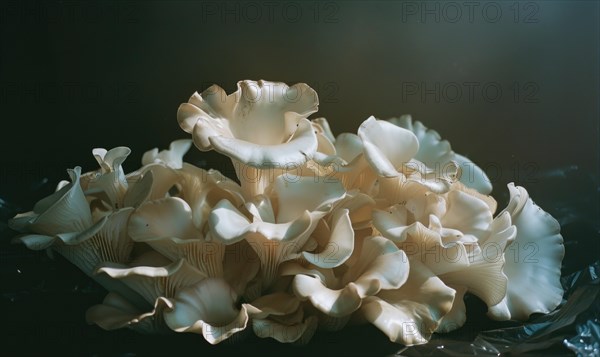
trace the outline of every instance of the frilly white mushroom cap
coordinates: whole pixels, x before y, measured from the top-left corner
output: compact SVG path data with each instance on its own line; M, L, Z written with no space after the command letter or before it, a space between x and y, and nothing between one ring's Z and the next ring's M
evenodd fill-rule
M94 177L92 176L87 185L86 195L97 195L107 203L110 207L118 209L124 207L124 198L129 186L122 168L122 164L130 154L131 150L127 147L117 147L107 151L105 148L98 148L93 150L93 154L101 168Z
M431 216L432 223L427 227L420 222L416 222L410 225L397 227L401 229L389 228L394 224L392 220L399 220L400 216L396 210L394 213L382 212L374 213L375 217L374 224L382 228L378 230L384 235L395 241L399 247L403 249L410 257L418 257L422 263L426 264L435 274L442 274L462 268L469 265L469 258L467 254L467 249L464 242L458 241L445 242L442 234L441 227L435 216Z
M88 228L80 232L66 232L51 236L36 234L25 235L16 238L30 249L39 250L51 248L59 253L86 274L90 276L108 290L117 292L137 304L143 303L140 297L128 287L117 281L101 276L94 275L94 271L99 264L109 261L119 263L129 262L133 246L133 242L127 232L127 222L133 210L132 208L126 208L114 212L104 217Z
M248 241L260 258L263 283L265 288L271 284L276 276L279 264L287 260L299 258L310 235L315 229L319 220L331 211L333 204L342 199L345 193L340 183L314 182L311 177L285 176L279 176L270 191L273 198L266 196L257 196L255 201L246 203L246 209L252 218L250 219L236 207L227 200L220 201L211 212L209 219L209 225L214 241L228 245L244 240ZM338 235L331 235L334 240ZM287 204L294 201L293 205Z
M509 319L526 320L533 313L547 313L553 310L561 303L563 291L560 281L560 270L565 251L559 223L551 216L533 202L524 188L511 183L508 186L510 194L510 201L503 213L511 216L512 222L516 228L516 236L513 242L509 245L504 254L505 262L503 270L509 280L506 295L502 301L490 308L488 315L496 320L505 320Z
M338 209L332 213L331 222L331 229L325 220L321 221L322 223L321 237L313 237L320 240L320 250L315 252L306 251L302 252L303 258L313 265L323 268L334 268L339 266L345 262L350 256L354 249L354 232L352 228L351 220L347 209Z
M281 274L286 275L295 275L292 286L295 294L302 300L309 300L314 307L330 316L341 317L349 315L360 307L363 299L376 294L383 290L399 288L406 281L408 274L408 260L405 253L397 248L392 242L382 237L372 237L365 240L357 262L352 266L348 267L344 274L337 277L333 271L314 266L306 268L298 265L288 265Z
M487 176L484 171L467 158L454 152L451 148L450 143L446 140L442 140L440 135L434 130L426 128L420 121L413 121L411 115L404 115L399 118L388 119L390 123L406 129L415 134L419 143L419 149L415 156L416 159L424 163L431 168L438 166L444 166L453 161L457 163L461 168L462 174L459 180L467 186L475 189L481 193L488 194L492 191L492 185L490 180Z
M317 139L317 149L312 159L320 164L325 165L331 162L336 160L336 149L334 145L335 139L327 121L325 118L316 118L311 121L312 127Z
M166 324L173 330L177 332L191 332L201 334L209 343L214 344L218 343L245 329L249 319L244 305L240 310L236 307L237 296L230 286L223 280L211 278L203 280L192 286L179 290L174 299L167 299L168 308L164 314Z
M435 332L442 333L447 333L455 330L463 326L467 320L466 311L466 306L464 301L464 297L468 289L464 286L456 286L448 285L448 287L453 289L456 291L454 300L452 304L452 307L442 319L439 324Z
M316 132L319 139L319 146L316 154L312 162L307 163L307 168L312 172L313 176L320 176L326 179L334 179L339 180L348 191L355 189L359 189L364 192L369 192L377 178L376 173L371 169L369 164L364 155L364 146L362 141L358 135L349 133L341 133L337 138L333 138L333 134L330 131L326 133L322 129L322 133ZM327 121L323 118L313 120L324 125L328 127Z
M427 343L433 332L440 326L444 316L451 310L455 295L455 291L447 286L426 267L417 261L410 260L410 271L407 281L399 289L385 290L376 296L366 298L358 313L359 317L373 324L389 337L391 341L409 346Z
M193 224L195 228L202 230L207 221L208 215L213 206L222 199L227 199L236 204L241 204L244 200L239 185L216 170L205 170L184 162L179 169L173 169L162 161L147 165L131 176L136 178L132 191L139 189L139 193L130 193L132 197L143 197L137 201L136 207L145 202L150 202L166 198L177 197L183 200L189 207Z
M350 163L358 158L363 152L364 147L363 143L361 139L358 135L350 133L342 133L338 135L334 143L337 155L342 159L348 163Z
M314 316L305 316L304 311L298 299L286 293L279 292L260 297L249 304L245 304L248 311L252 318L252 325L254 333L261 338L272 338L280 342L287 343L293 342L297 344L305 344L311 339L317 328L317 318Z
M277 165L293 164L300 165L315 154L317 147L317 140L311 124L306 118L318 109L318 97L315 91L305 84L297 84L291 87L279 82L257 81L238 81L238 90L228 96L221 87L214 85L201 94L195 93L188 102L180 105L177 116L178 121L183 130L192 134L195 145L202 150L216 150L246 165L257 167L273 167Z
M82 231L90 227L93 223L89 207L80 184L81 172L81 166L67 171L71 179L71 183L65 185L51 195L39 201L35 204L32 212L17 215L9 222L9 226L13 229L22 232L33 232L50 236L66 232L75 232Z
M371 228L372 214L373 210L377 206L377 202L369 195L362 193L358 190L346 191L346 197L336 204L336 209L347 209L352 227L356 230Z
M183 165L183 157L190 148L192 144L192 140L188 139L180 139L172 142L168 150L163 150L159 152L157 148L155 148L145 153L142 158L142 165L148 165L154 163L161 163L173 169L181 169Z
M516 229L512 224L509 214L501 214L494 219L490 226L489 232L485 237L481 237L469 255L470 266L440 275L441 279L447 284L460 290L464 289L480 298L490 307L499 303L507 292L507 278L502 269L505 263L503 251L514 238L517 233ZM453 325L456 328L460 327L459 322L464 319L460 316L466 313L462 308L462 302L459 302L460 307L453 307L454 319L451 324L447 324L445 328L449 328ZM451 318L445 322L449 323Z
M177 292L186 287L191 286L205 279L205 275L183 260L178 261L164 266L154 266L142 265L130 266L123 264L108 262L104 263L97 269L95 273L100 276L104 275L121 282L141 296L148 304L156 306L162 304L158 301L162 298L169 298L174 297ZM136 305L140 306L138 302Z
M102 303L91 307L86 311L86 321L90 324L95 324L105 330L112 330L128 327L138 332L147 334L168 332L162 317L162 312L166 306L165 301L161 299L157 299L153 309L145 312L141 310L139 306L116 293L110 292L104 299Z
M174 261L184 258L187 262L197 268L204 274L211 277L221 277L223 273L223 260L225 252L225 246L217 242L213 242L193 225L192 211L188 203L177 197L169 197L163 199L145 202L132 215L129 221L128 229L132 239L138 242L145 242L157 251Z
M489 207L485 202L478 198L458 190L453 190L441 196L428 191L423 187L417 187L405 194L403 202L390 207L385 210L374 210L373 215L373 225L383 236L394 241L412 257L420 257L420 261L425 264L437 275L459 270L469 266L471 257L469 250L478 249L477 241L489 234L492 217Z
M410 162L419 149L419 142L416 136L408 130L401 128L386 121L378 120L371 116L361 124L358 130L358 135L363 144L365 157L377 174L384 177L398 177L398 169Z

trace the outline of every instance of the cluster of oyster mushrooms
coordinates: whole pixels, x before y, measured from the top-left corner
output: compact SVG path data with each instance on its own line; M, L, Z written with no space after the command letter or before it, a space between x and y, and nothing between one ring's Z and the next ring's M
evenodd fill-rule
M334 134L325 118L307 119L318 110L318 95L308 86L262 81L240 81L236 92L228 95L216 85L182 103L176 116L180 125L194 140L175 140L168 150L145 152L140 169L125 175L121 165L131 152L125 147L92 150L100 168L83 174L79 166L67 171L71 180L60 182L55 193L39 201L30 212L17 215L10 223L12 228L24 234L15 238L31 249L57 251L109 291L103 303L89 308L86 320L108 330L127 327L144 333L185 332L200 334L212 345L252 330L257 336L284 342L307 343L317 329L338 330L350 324L372 323L394 342L409 345L426 343L435 332L449 332L462 326L466 319L464 296L470 292L487 304L489 317L498 320L525 320L533 313L551 312L561 302L560 265L565 252L558 222L531 201L525 188L509 185L510 203L498 214L496 202L489 194L493 188L484 172L468 159L452 151L449 143L410 116L381 121L371 116L360 125L357 133ZM202 151L213 150L230 157L237 174L237 181L183 162L183 156L193 144Z

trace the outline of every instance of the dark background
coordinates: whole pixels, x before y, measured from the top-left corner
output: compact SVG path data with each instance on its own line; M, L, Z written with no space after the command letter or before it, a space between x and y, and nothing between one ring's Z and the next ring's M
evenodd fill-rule
M599 4L595 1L476 1L472 2L412 1L225 1L157 1L141 2L119 1L24 1L6 1L0 6L0 114L1 118L0 165L0 203L15 202L19 209L30 209L33 202L51 191L57 180L66 178L65 168L81 165L85 171L97 168L90 151L96 147L130 146L133 152L125 165L127 172L138 168L143 152L154 147L166 148L173 139L188 137L176 123L176 108L196 90L201 91L216 82L231 93L240 79L262 79L292 83L307 82L320 94L320 111L315 115L327 117L335 133L354 131L370 114L383 119L408 113L449 140L455 151L470 157L488 172L495 185L494 196L505 201L506 183L514 181L532 191L557 169L571 168L592 178L593 184L575 189L570 183L553 185L553 190L592 199L588 214L596 220L600 216L596 191L599 161ZM48 305L21 317L21 311L6 314L8 321L23 328L30 319L64 322L70 318L77 329L86 307L96 302L95 294L86 301L74 297L66 304L78 304L67 318L47 312ZM230 174L228 161L217 155L192 150L187 159L199 165L219 168ZM25 260L7 252L3 257L3 278L12 289L28 283L14 283L13 263ZM84 277L63 281L68 287L84 282ZM45 260L38 255L26 259ZM42 267L29 274L43 273ZM13 337L23 335L13 329Z
M253 79L310 83L320 94L320 111L315 115L327 117L336 133L355 130L370 114L383 118L409 113L450 141L457 152L467 155L486 169L501 193L506 182L535 183L535 173L552 166L575 165L594 173L599 166L599 18L597 1L521 1L474 2L472 7L459 2L369 1L281 2L154 1L26 2L6 2L2 4L2 31L0 112L4 136L0 143L3 180L22 182L36 175L66 175L64 169L81 164L87 171L96 167L90 150L96 147L130 146L133 152L125 168L136 169L143 152L153 147L166 148L173 139L187 137L176 122L177 107L195 91L216 83L232 92L238 80ZM219 166L220 156L193 152L190 158L208 160L210 165ZM0 193L11 196L19 194L11 185L0 184Z

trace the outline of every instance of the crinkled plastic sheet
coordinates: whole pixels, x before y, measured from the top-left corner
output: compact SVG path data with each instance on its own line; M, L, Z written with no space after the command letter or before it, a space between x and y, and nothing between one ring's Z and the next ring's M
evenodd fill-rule
M570 339L564 342L566 346L581 356L585 356L589 355L596 356L600 356L600 347L599 343L600 339L600 326L598 318L592 319L583 324L577 326L577 335Z
M22 192L11 192L10 196L23 198L10 200L0 195L0 277L3 283L0 287L0 308L3 324L3 343L0 354L105 356L194 355L210 354L227 355L386 355L409 356L490 356L494 355L555 356L561 355L600 356L600 230L598 206L600 189L597 176L583 172L576 167L565 167L540 173L534 182L524 184L533 198L542 207L560 221L566 248L562 282L566 292L559 308L550 314L534 316L526 323L490 321L485 315L486 306L474 296L466 295L467 323L460 329L448 334L436 334L428 344L406 348L389 342L385 336L372 326L352 327L336 333L317 333L309 345L300 347L279 344L273 341L259 339L248 334L242 342L210 346L199 336L191 334L177 334L157 337L140 335L128 330L106 331L85 324L85 310L90 306L101 302L105 294L103 289L60 256L50 258L43 252L28 251L24 246L9 244L10 238L16 234L8 229L6 223L15 213L30 209L36 200L50 193L54 186L54 178L42 178L23 183Z

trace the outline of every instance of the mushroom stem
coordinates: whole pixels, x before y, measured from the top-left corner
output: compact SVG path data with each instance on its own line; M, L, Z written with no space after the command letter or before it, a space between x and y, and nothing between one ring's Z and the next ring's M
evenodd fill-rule
M246 164L232 158L232 162L244 196L247 200L257 195L263 194L265 190L275 179L281 172L282 170L276 167L264 168L259 168Z

